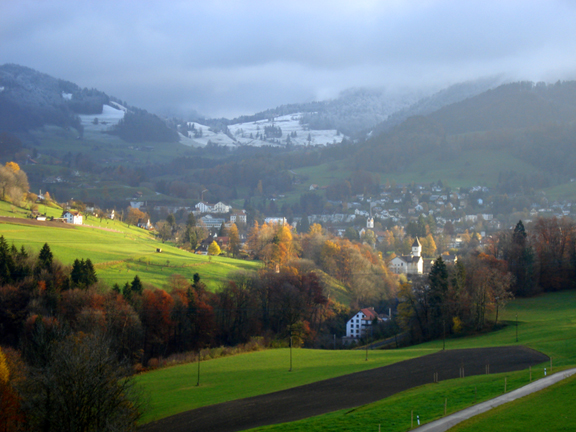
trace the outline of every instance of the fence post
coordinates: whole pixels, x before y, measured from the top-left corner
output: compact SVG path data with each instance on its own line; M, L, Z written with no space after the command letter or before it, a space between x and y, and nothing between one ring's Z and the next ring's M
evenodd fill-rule
M507 391L507 377L505 377L505 382L504 393L508 392Z
M411 412L411 430L413 427L413 409Z
M446 416L447 412L447 398L445 398L444 411L444 416Z

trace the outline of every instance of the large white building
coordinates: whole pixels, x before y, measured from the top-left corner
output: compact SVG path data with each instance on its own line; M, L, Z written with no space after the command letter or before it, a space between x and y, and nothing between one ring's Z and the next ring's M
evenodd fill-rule
M370 333L374 319L378 321L383 321L383 319L378 316L373 307L362 309L349 320L346 325L346 338L360 338L365 335Z
M396 274L417 275L423 274L424 261L421 255L422 247L417 237L412 246L411 254L406 256L397 256L391 260L389 266L392 272Z
M195 205L196 210L202 213L219 213L223 214L228 213L232 210L232 207L221 202L215 204L211 204L200 202Z

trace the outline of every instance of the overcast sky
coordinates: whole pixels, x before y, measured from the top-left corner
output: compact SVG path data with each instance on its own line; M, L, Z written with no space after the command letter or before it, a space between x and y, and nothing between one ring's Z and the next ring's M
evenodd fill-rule
M16 63L74 82L83 87L94 87L141 107L157 112L186 113L193 109L211 117L247 114L282 104L330 98L349 87L433 88L490 75L505 74L506 78L548 82L576 78L576 0L380 0L282 0L193 1L113 0L0 0L0 64Z

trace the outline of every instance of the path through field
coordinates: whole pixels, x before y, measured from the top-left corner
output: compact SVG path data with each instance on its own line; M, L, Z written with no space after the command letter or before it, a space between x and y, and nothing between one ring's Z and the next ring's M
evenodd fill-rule
M444 351L378 368L326 380L274 393L204 407L182 413L144 425L140 430L144 432L159 432L163 431L178 432L227 432L240 431L266 425L293 421L343 409L352 408L374 402L411 388L432 382L436 372L439 380L458 378L463 367L465 376L484 374L488 364L490 373L498 373L521 370L549 360L546 355L522 346L507 347L454 350Z

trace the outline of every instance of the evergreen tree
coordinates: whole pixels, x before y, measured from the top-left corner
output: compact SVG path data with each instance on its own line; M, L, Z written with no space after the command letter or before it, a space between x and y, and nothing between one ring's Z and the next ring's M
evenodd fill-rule
M90 286L94 284L98 281L94 267L90 259L88 257L85 262L85 270L86 286Z
M53 255L48 244L46 242L41 250L37 261L37 265L36 269L38 273L42 270L50 270L53 260Z
M133 280L131 284L131 291L140 294L142 294L143 290L143 285L138 275L136 275Z
M526 296L532 294L534 286L534 253L527 241L527 234L521 219L515 227L512 235L511 246L508 255L508 259L509 269L515 279L512 291L519 296Z
M187 227L191 228L195 227L197 222L195 216L192 212L188 214L187 221L186 223Z
M304 215L298 225L297 230L298 228L298 233L302 234L306 234L308 233L310 229L310 225L308 220L308 216Z
M431 337L437 337L442 334L443 326L445 326L448 312L446 303L448 290L448 273L446 265L441 256L440 256L434 261L428 278L430 294L429 296L431 333Z

